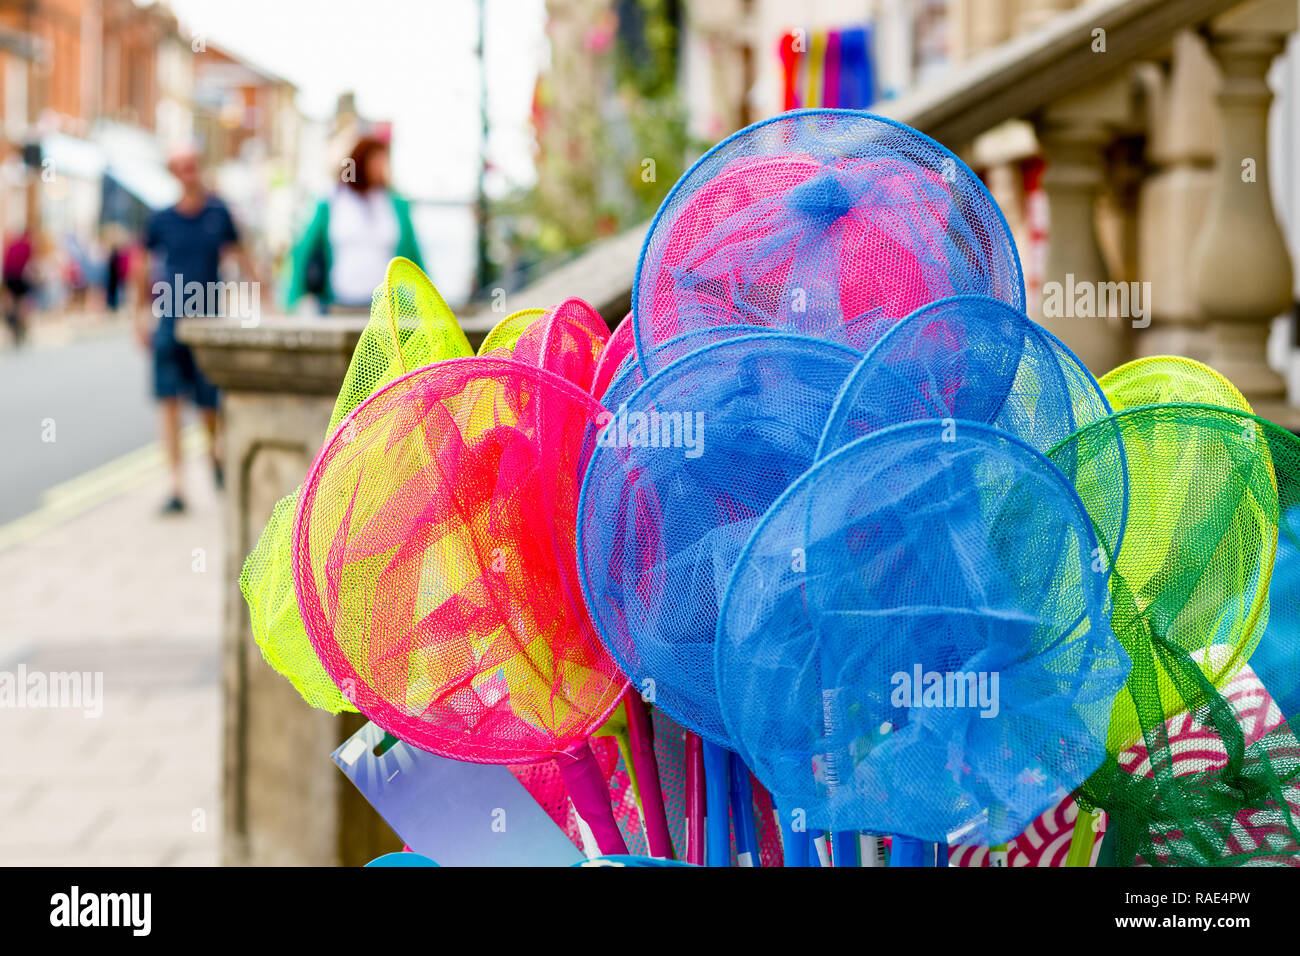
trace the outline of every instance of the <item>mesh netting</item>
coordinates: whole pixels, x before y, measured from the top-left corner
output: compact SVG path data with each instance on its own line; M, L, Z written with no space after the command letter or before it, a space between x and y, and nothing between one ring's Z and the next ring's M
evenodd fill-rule
M1251 407L1241 392L1216 370L1194 360L1178 356L1153 356L1132 361L1116 367L1101 378L1100 384L1115 411L1151 404L1187 402L1208 404L1250 412Z
M407 259L397 258L389 264L384 285L376 291L369 320L359 339L334 408L327 433L332 433L341 420L375 390L416 368L444 359L471 355L471 349L452 312L421 270ZM298 499L297 490L278 502L254 550L248 555L240 575L240 588L249 607L251 630L267 662L290 681L309 704L333 713L356 710L324 671L303 627L292 576L292 527Z
M515 343L513 356L515 360L554 372L586 391L590 391L598 361L610 334L605 322L593 308L580 299L570 297L546 312L543 318L529 326Z
M613 330L600 355L593 377L591 391L597 398L603 397L609 385L626 362L634 361L634 330L629 312Z
M532 326L544 318L546 310L537 308L516 311L502 318L489 332L480 345L477 354L481 356L497 353L494 357L508 358L513 352L520 337Z
M373 294L370 319L358 342L330 419L328 430L331 434L345 416L380 387L421 366L446 358L468 356L473 352L453 313L426 275L415 264L404 258L395 258L389 263L384 282Z
M865 351L887 327L929 301L965 292L990 295L1023 310L1026 298L1019 260L1003 215L976 175L949 150L909 127L867 113L843 110L792 111L745 128L712 148L674 186L656 214L638 262L632 300L638 360L647 374L654 372L653 347L693 327L739 323L772 326L845 342Z
M761 514L810 464L832 401L860 355L848 347L785 333L734 338L693 352L647 380L605 427L583 483L578 545L582 585L591 616L621 668L643 692L652 691L654 703L690 729L726 747L713 677L713 642L717 609L736 554Z
M1006 867L1065 867L1076 819L1079 814L1079 807L1067 797L1041 814L1020 833L1006 844ZM949 846L948 865L958 867L990 867L994 865L989 847L963 843ZM1101 838L1099 833L1094 839L1094 843Z
M521 763L545 758L584 740L606 718L626 686L583 612L573 553L579 478L595 443L601 407L590 396L554 374L506 360L481 357L440 363L398 380L363 403L326 444L305 481L294 534L294 569L303 621L325 668L365 715L397 737L437 754L478 762Z
M717 624L717 681L727 728L740 753L783 808L805 808L810 828L896 833L938 842L1003 843L1101 764L1112 700L1128 674L1128 660L1110 629L1107 575L1092 570L1095 540L1087 514L1074 491L1045 457L1014 438L979 424L957 421L954 432L927 420L885 429L849 444L808 471L764 517L738 559Z
M1262 678L1244 664L1270 619L1269 592L1277 552L1286 554L1297 539L1293 519L1300 501L1300 443L1289 431L1240 411L1195 404L1143 405L1086 428L1061 448L1076 463L1125 455L1132 485L1129 519L1121 542L1102 541L1113 560L1114 628L1132 658L1134 670L1112 713L1107 760L1075 794L1082 803L1107 810L1109 854L1118 865L1222 865L1294 863L1300 858L1300 834L1295 817L1300 746L1270 688L1292 707L1300 662L1300 634L1285 628L1269 633L1270 649ZM1084 479L1077 486L1089 509L1107 509L1106 490ZM1276 591L1283 617L1295 614L1296 592Z
M663 368L699 349L729 339L777 331L758 326L736 325L726 325L696 329L677 336L656 348L653 364L655 368ZM602 400L607 409L615 411L629 399L646 380L642 367L633 359L622 364L605 391Z
M887 332L865 357L846 383L827 424L818 455L819 459L859 437L889 425L921 419L959 419L987 423L1016 436L1044 453L1082 426L1109 416L1111 410L1094 378L1064 344L1013 307L984 296L960 296L925 305Z
M1267 614L1268 585L1278 533L1277 489L1265 434L1240 413L1203 406L1170 404L1132 408L1081 430L1049 454L1071 479L1095 522L1103 551L1098 559L1113 566L1117 632L1135 658L1130 693L1117 699L1110 740L1112 753L1140 739L1142 728L1197 705L1190 687L1179 687L1158 654L1150 674L1138 666L1149 657L1151 642L1156 639L1185 655L1196 654L1210 683L1221 683L1248 657ZM1112 477L1122 461L1127 474L1127 499ZM1141 720L1132 707L1136 700L1153 711ZM1122 509L1126 516L1122 525L1113 518Z

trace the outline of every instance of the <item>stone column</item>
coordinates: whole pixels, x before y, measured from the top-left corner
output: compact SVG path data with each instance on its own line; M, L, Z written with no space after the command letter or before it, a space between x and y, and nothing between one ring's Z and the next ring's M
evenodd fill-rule
M1112 126L1128 121L1131 106L1127 81L1120 79L1055 104L1035 120L1036 131L1047 164L1043 179L1049 211L1047 260L1043 271L1044 295L1036 319L1065 342L1095 374L1099 375L1128 359L1131 352L1131 325L1128 316L1100 316L1100 289L1110 280L1097 235L1097 202L1105 173L1103 149L1112 137ZM1052 313L1051 283L1056 283L1062 305L1078 300L1069 293L1090 286L1099 309L1091 316Z
M1014 34L1016 5L1014 0L965 0L966 8L966 31L968 39L968 54L973 55L999 45L1011 38Z
M1272 320L1290 308L1293 301L1292 268L1289 252L1275 216L1269 178L1267 122L1271 96L1266 77L1273 59L1283 51L1287 35L1297 28L1296 0L1252 0L1213 20L1206 28L1210 50L1222 75L1217 97L1221 133L1210 207L1192 256L1196 301L1210 322L1209 361L1244 392L1259 413L1293 423L1297 414L1286 405L1284 379L1267 365L1266 348Z
M1034 31L1060 14L1077 5L1077 0L1021 0L1018 6L1019 12L1017 27L1018 33L1028 33Z
M1210 358L1205 317L1196 298L1192 254L1207 213L1215 177L1213 168L1219 131L1212 93L1218 82L1217 70L1201 36L1189 31L1176 36L1167 74L1153 63L1145 70L1149 137L1145 155L1152 169L1141 185L1138 204L1138 279L1151 284L1152 325L1135 337L1137 355L1179 354L1207 362Z
M265 663L251 635L248 614L238 584L239 572L278 499L298 487L324 438L332 408L364 319L266 320L257 328L242 328L237 320L209 319L181 321L180 337L192 346L203 373L224 390L225 434L225 598L223 633L223 865L360 865L382 853L401 848L401 843L330 760L331 751L365 721L357 715L332 716L308 706L289 683Z

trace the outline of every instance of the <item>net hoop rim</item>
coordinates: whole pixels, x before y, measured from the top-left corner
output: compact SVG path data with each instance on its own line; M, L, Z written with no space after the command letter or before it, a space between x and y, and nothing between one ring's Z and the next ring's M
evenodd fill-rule
M756 336L767 337L784 334L796 334L788 331L767 326L760 326L732 323L722 325L695 328L678 334L660 344L656 350L664 349L688 337L726 330L740 330L736 336L714 342L709 342L680 356L676 359L660 368L655 374L667 369L678 361L708 347L741 338L750 338ZM633 361L627 362L625 367L621 364L606 387L605 394L609 392L635 369L637 373L642 375L642 384L649 380L632 352ZM639 384L637 389L630 393L625 401L629 401L640 388ZM816 338L812 336L800 336L804 338Z
M876 353L895 333L902 334L899 329L917 319L924 312L940 306L970 300L985 305L994 305L1014 318L1031 334L1056 346L1073 361L1095 388L1109 417L1115 413L1095 376L1069 347L1049 330L1033 320L1022 310L993 296L968 293L938 299L919 307L889 328L875 344L867 351L859 364L859 368L863 368L872 360ZM845 381L831 408L817 451L817 460L821 460L824 455L825 444L841 403L858 372L856 368Z
M714 638L714 684L721 690L722 630L736 592L735 585L760 536L785 502L815 480L841 458L854 453L865 443L884 439L897 433L935 427L939 420L923 419L894 425L855 439L814 464L778 497L759 520L740 551L728 579L718 613L717 628ZM982 423L958 419L953 419L959 432L972 431L985 434L1018 447L1047 468L1048 474L1053 474L1075 506L1080 525L1086 533L1085 545L1097 546L1096 535L1092 520L1073 484L1047 456L1012 434ZM728 716L729 708L721 707L724 724L735 749L744 759L750 755L737 735ZM1108 567L1106 574L1108 580L1111 572ZM719 693L720 701L726 696ZM752 766L752 759L745 761Z
M926 134L897 120L868 111L821 107L786 111L759 121L736 131L714 145L696 160L674 183L659 206L648 228L639 253L633 278L631 309L636 360L647 379L653 372L646 363L642 331L642 320L638 313L639 292L648 248L665 211L683 186L699 168L732 142L771 124L789 120L825 116L874 121L891 127L917 139L923 144L932 146L956 163L955 169L969 169L971 181L977 186L977 195L981 195L996 214L1004 237L1011 250L1015 273L1015 285L1023 305L1027 296L1022 262L1005 215L985 184L956 153Z
M1110 379L1121 370L1135 370L1147 365L1159 362L1174 362L1181 365L1191 366L1198 372L1210 374L1211 380L1217 384L1225 386L1232 393L1240 396L1251 411L1247 414L1254 414L1253 409L1238 388L1225 376L1212 366L1189 357L1169 354L1158 354L1136 358L1110 369L1097 380L1099 384L1106 379ZM1184 405L1201 404L1212 405L1213 403L1179 402L1145 404L1173 404ZM1230 410L1230 406L1215 406ZM1134 408L1143 406L1130 406ZM1239 411L1245 412L1245 408Z
M1112 413L1109 417L1084 427L1055 445L1050 454L1067 445L1089 430L1113 423L1122 436L1123 432L1121 420L1130 416L1149 415L1154 410L1209 412L1233 418L1251 420L1261 425L1261 435L1276 434L1287 436L1286 441L1296 447L1298 460L1300 460L1300 436L1281 425L1255 413L1204 402L1172 402L1168 403L1151 403L1129 407ZM1259 620L1269 602L1270 584L1266 583L1259 587L1248 619L1244 620L1240 629L1244 639L1237 644L1222 672L1226 675L1237 669L1237 665L1248 663L1248 656L1242 657L1242 649L1259 626ZM1275 569L1277 548L1282 526L1282 515L1279 499L1278 534L1272 536L1268 549L1266 565L1267 578L1261 570L1261 580L1270 583ZM1276 467L1270 454L1268 464L1273 487L1277 491ZM1122 438L1118 443L1123 453Z
M304 516L314 501L319 483L318 473L323 466L327 453L356 416L372 402L416 376L463 367L493 369L498 372L517 373L536 378L569 392L584 403L603 409L596 398L559 374L540 367L506 358L471 355L437 362L414 369L391 382L369 396L346 416L322 445L301 485L292 529L294 588L300 614L311 645L331 679L339 684L320 649L326 640L318 637L303 608L321 605L313 587L310 596L307 592L298 555L303 553ZM464 762L492 765L522 765L543 762L563 755L568 748L544 751L501 759L472 756L408 740L389 725L390 713L418 723L420 718L407 716L375 694L382 707L363 710L357 701L348 701L360 712L383 729L420 750ZM619 668L624 683L614 691L612 701L598 716L588 721L590 728L580 739L585 740L604 723L623 699L631 685ZM349 663L346 672L339 679L353 678L359 686L369 686ZM600 634L584 604L581 610L587 616L598 639ZM367 711L384 710L379 718Z

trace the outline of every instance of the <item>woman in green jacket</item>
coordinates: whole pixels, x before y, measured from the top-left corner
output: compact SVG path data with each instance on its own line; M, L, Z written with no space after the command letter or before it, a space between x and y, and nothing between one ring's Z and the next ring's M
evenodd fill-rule
M329 196L320 201L304 234L292 252L292 271L285 304L291 311L305 295L315 296L325 310L368 310L374 289L382 283L388 262L395 256L404 256L423 268L410 213L410 204L389 187L389 147L384 141L365 136L357 143L343 169L342 181Z

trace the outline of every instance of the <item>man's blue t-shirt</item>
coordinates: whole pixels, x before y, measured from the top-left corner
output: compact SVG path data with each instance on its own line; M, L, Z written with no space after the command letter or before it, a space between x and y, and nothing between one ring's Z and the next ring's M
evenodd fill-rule
M173 207L156 212L149 219L145 234L145 247L161 257L161 273L154 278L166 284L166 290L161 292L168 297L161 310L156 336L170 339L174 337L175 308L170 307L179 299L182 304L186 301L185 286L196 281L206 287L219 281L219 267L222 250L239 239L229 209L218 197L209 196L202 210L195 215L185 215ZM178 275L182 286L179 295L173 294L173 285Z

